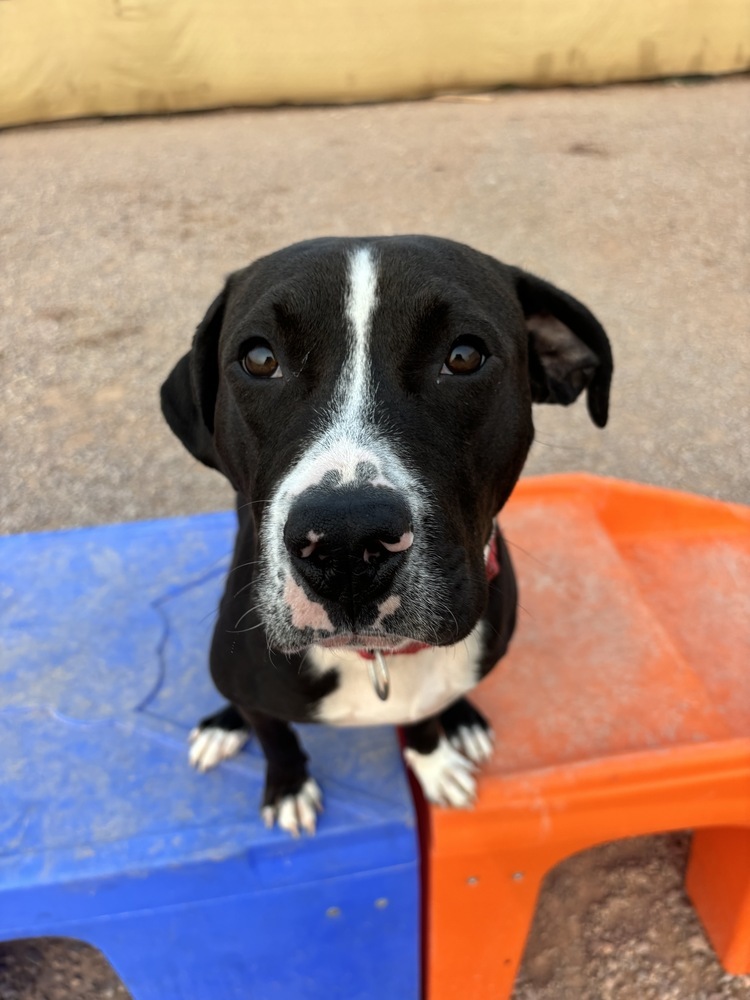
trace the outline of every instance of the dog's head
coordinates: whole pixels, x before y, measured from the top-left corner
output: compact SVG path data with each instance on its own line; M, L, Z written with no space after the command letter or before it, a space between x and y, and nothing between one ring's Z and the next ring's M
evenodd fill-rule
M180 360L162 388L162 409L171 428L196 458L224 473L253 511L261 550L256 596L270 645L292 652L314 643L395 649L409 641L445 646L466 637L480 618L488 598L484 558L495 515L513 490L533 438L531 402L572 403L585 388L590 416L599 427L606 423L612 362L608 339L595 317L576 299L535 277L452 241L423 237L313 240L279 251L232 275L197 329L191 351Z

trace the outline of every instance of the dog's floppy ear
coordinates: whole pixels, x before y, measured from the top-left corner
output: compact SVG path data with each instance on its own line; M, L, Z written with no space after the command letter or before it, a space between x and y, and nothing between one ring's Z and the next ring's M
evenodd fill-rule
M213 443L214 415L218 386L218 346L228 288L228 284L212 303L195 333L190 351L180 359L161 388L161 408L168 425L191 454L209 467L220 469L220 464Z
M588 309L573 297L541 279L519 269L514 269L516 291L524 313L529 334L529 366L533 401L569 405L586 389L588 411L594 423L601 428L607 424L610 385L613 368L611 348L603 327Z

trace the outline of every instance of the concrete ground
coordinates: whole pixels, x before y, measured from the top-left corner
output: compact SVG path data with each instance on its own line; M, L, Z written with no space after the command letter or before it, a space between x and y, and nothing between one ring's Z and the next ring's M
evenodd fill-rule
M16 532L216 509L232 502L220 477L194 463L160 420L157 387L181 353L226 273L277 247L312 235L423 232L452 237L543 275L588 303L612 336L616 367L610 424L602 433L589 424L584 409L537 408L538 436L526 472L584 469L750 503L750 339L748 335L748 191L750 78L745 77L695 84L660 84L606 89L508 93L385 106L247 111L26 128L0 134L0 431L4 458L0 492L0 531ZM680 889L687 838L674 835L609 846L568 861L548 879L514 998L523 1000L750 1000L750 979L723 976ZM41 944L0 947L0 1000L56 1000L123 995L108 971L83 949Z

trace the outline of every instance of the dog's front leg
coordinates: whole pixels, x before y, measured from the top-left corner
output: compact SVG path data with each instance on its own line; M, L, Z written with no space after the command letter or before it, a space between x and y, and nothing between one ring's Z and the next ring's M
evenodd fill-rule
M443 732L438 717L432 717L417 723L404 727L405 742L404 757L416 776L427 799L439 805L467 808L472 806L476 797L475 764L453 747Z
M315 780L310 777L307 766L308 757L302 749L295 733L287 723L260 713L242 711L243 715L256 734L267 761L266 779L262 803L262 817L269 828L277 821L279 827L297 837L301 828L311 834L315 833L317 813L322 810L322 794Z

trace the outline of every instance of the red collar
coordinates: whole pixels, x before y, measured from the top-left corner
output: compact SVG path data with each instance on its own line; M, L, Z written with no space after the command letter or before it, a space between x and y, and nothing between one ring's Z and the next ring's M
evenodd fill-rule
M488 582L493 581L500 573L499 539L500 535L497 525L494 521L492 535L488 543L485 557L486 575ZM415 641L402 648L391 650L384 649L379 651L385 656L400 655L411 655L431 647L427 644ZM359 656L366 660L374 660L374 652L363 650L358 650Z
M396 649L383 649L379 650L384 656L401 655L407 655L419 652L430 647L427 644L415 641L403 647ZM376 653L365 650L357 650L360 657L366 660L374 660Z
M492 534L486 548L485 562L487 582L491 582L499 576L501 571L500 554L500 532L498 528L497 523L493 521L493 525Z

